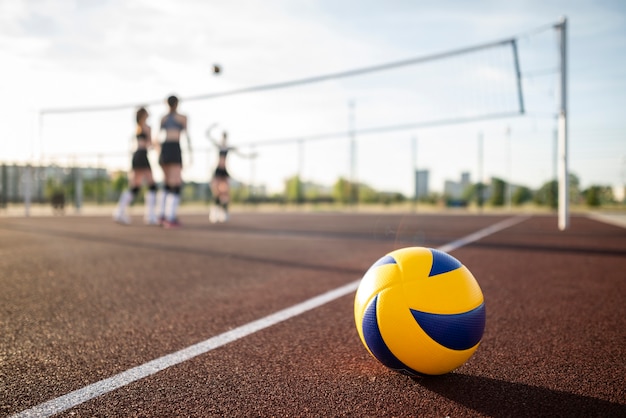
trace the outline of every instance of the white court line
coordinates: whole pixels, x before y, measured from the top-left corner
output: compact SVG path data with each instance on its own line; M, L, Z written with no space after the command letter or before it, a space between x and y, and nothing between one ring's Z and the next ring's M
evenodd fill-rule
M103 380L94 383L11 416L11 418L40 417L48 417L59 413L136 381L155 374L167 368L181 363L254 333L282 322L356 291L361 279L307 300L303 302L203 341L176 352L172 353L135 367ZM528 218L530 216L520 216L507 219L438 248L440 251L449 252L510 227Z
M447 252L451 252L454 250L493 234L504 229L508 228L529 218L531 215L522 215L515 217L509 218L471 234L465 237L442 246L438 248L440 251Z

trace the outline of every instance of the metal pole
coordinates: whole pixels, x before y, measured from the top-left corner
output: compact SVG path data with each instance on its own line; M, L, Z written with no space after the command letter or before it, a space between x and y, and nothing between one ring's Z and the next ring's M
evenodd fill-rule
M477 201L479 213L482 212L484 196L483 171L483 133L479 131L478 138L478 180Z
M7 205L8 199L8 172L6 164L2 163L0 166L0 208L5 209Z
M358 200L358 187L356 183L356 153L355 130L355 104L353 100L349 101L349 121L350 143L350 194L349 199L350 203L355 204Z
M620 192L621 200L620 202L623 204L626 203L626 155L624 155L623 157L622 155L621 174L621 188Z
M43 113L40 111L38 115L38 128L39 150L39 156L40 164L43 168L44 149L43 130L43 124L44 120L43 117Z
M249 186L248 201L253 202L254 201L254 197L255 191L254 192L255 176L255 163L257 155L256 154L255 148L253 145L251 148L250 177L249 184Z
M414 135L412 138L412 161L414 180L414 190L413 207L413 211L416 212L418 203L419 193L419 177L417 165L417 139Z
M517 83L518 99L520 115L525 113L522 85L522 79L519 61L519 57L518 52L517 43L516 39L511 40L513 52Z
M100 169L102 166L102 154L98 152L97 157L96 179L96 193L97 195L96 200L98 205L99 205L103 203L102 189L102 180L100 176Z
M298 144L298 162L297 195L297 203L299 204L303 203L304 198L302 189L303 183L302 184L303 179L304 155L304 141L299 139Z
M558 226L560 230L566 230L569 226L569 182L568 159L567 111L567 30L567 18L563 17L561 23L556 26L560 33L560 84L561 98L560 109L558 117L558 155L559 159L558 164L559 179L558 184L559 191L558 196Z
M511 183L512 171L511 164L512 166L511 142L511 131L510 126L507 126L506 132L507 138L507 181L506 186L507 184L506 194L507 208L510 212L512 208L512 187Z
M25 217L29 217L30 215L31 198L32 188L32 167L30 163L24 167L24 197L25 213Z
M558 177L558 172L557 168L558 164L558 117L556 121L557 123L554 128L553 133L553 139L552 160L552 180L556 180Z
M76 214L81 212L83 198L83 190L82 171L77 163L75 157L73 167L74 174L75 202L74 200Z

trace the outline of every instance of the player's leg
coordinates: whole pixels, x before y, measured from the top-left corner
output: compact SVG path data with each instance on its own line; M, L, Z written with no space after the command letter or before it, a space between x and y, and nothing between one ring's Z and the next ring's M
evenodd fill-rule
M150 169L144 171L143 177L145 181L148 185L148 189L145 195L145 205L144 222L149 225L154 225L158 224L158 222L155 211L157 186L154 181L152 173Z
M230 200L230 194L229 183L228 178L223 178L220 188L220 195L221 217L221 221L224 222L228 220L229 216L228 211L228 207Z
M209 219L211 223L215 223L219 221L219 206L220 202L219 197L219 180L217 177L213 177L210 184L212 197L213 197L214 201L210 208Z
M139 186L137 185L138 179L134 169L130 174L129 184L129 188L125 189L120 196L118 203L114 211L113 216L113 220L121 224L131 224L131 219L128 213L128 209L131 204L135 198L139 190Z
M178 209L180 202L180 197L182 181L182 166L178 164L172 164L169 168L170 179L169 188L169 192L167 197L165 217L165 222L164 226L169 227L176 227L181 225L178 219Z

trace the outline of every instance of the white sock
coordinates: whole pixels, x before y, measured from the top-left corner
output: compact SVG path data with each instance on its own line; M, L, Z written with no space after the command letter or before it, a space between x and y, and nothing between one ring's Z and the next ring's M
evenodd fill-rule
M167 219L169 221L173 221L177 219L177 211L180 201L180 196L179 194L169 193L168 196L168 210L169 208Z
M160 190L159 193L158 197L159 203L159 215L160 219L165 217L166 209L167 198L168 192L167 194L165 190Z
M127 189L121 194L118 204L118 214L125 214L126 212L127 207L132 203L134 197L131 191Z
M155 211L156 197L156 193L149 189L145 196L145 216L146 220L151 221L155 220Z

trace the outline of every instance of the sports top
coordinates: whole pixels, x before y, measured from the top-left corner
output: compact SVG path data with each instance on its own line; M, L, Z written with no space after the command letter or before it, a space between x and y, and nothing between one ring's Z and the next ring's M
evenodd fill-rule
M162 122L161 125L161 129L182 131L184 127L182 123L177 120L176 121L175 114L170 112Z
M141 129L136 135L136 139L139 141L143 141L148 139L147 132L146 134L145 130Z

